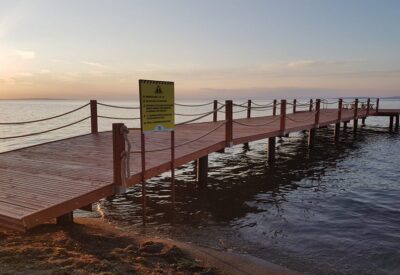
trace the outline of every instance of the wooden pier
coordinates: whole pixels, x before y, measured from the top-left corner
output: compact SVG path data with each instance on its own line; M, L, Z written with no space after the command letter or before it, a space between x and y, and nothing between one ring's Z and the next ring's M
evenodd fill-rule
M86 105L91 111L91 116L77 122L91 119L91 134L66 139L20 149L0 154L0 226L7 228L23 231L55 219L60 223L69 223L72 219L72 211L79 209L89 210L92 203L109 196L124 192L127 187L142 183L148 179L197 159L197 173L200 187L206 188L208 160L208 154L216 152L223 152L226 147L243 144L262 139L268 139L268 162L273 163L275 158L275 139L293 132L308 131L310 148L315 144L315 134L318 128L335 125L335 141L339 142L341 124L347 127L348 121L353 121L353 128L356 135L359 120L365 121L368 116L386 116L390 118L389 129L398 132L400 110L379 109L379 98L373 105L369 99L365 103L357 100L347 103L340 99L336 103L318 100L302 103L298 101L288 102L284 100L262 105L249 101L242 104L235 104L231 101L210 103L210 111L175 127L175 156L171 162L170 134L163 132L146 136L146 160L143 173L140 129L126 129L123 123L113 124L113 131L98 133L97 120L101 116L97 114L97 101L92 101ZM273 115L253 117L251 111L269 112ZM246 114L245 118L233 119L234 114L242 111ZM210 122L195 122L199 119L204 119L211 116ZM15 137L0 137L0 139L19 138ZM42 133L34 133L22 136L36 135ZM112 108L117 106L101 104Z

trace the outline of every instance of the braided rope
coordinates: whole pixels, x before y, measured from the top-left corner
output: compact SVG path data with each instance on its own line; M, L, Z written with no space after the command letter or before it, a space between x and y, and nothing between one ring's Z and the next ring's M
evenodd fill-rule
M224 122L222 123L212 130L201 136L195 139L179 144L174 146L174 148L176 148L192 143L197 141L207 136L216 131L226 124L226 122ZM169 147L159 148L161 149L156 149L145 151L147 153L158 152L162 151L169 150L171 149L170 145ZM131 153L141 153L141 151L131 151Z
M98 118L111 119L126 120L138 120L141 118L129 118L113 117L99 115Z
M127 109L140 109L140 107L134 107L120 106L108 104L97 102L97 104L103 106L112 108Z
M313 115L309 116L302 120L298 120L294 119L289 116L286 116L286 119L291 120L289 121L300 123L308 121L313 118L315 118L315 114L311 114Z
M273 102L266 104L259 104L255 102L252 101L252 104L256 105L254 106L264 107L273 106L274 103Z
M71 123L66 125L51 129L40 132L33 133L21 135L16 136L0 137L0 140L13 139L17 138L33 136L42 134L54 131L61 129L77 124L90 118L92 118L89 116L82 119Z
M186 124L199 120L212 114L219 111L220 110L224 107L226 106L224 105L215 110L213 110L197 118L192 119L187 121L176 124L177 125L181 125Z
M34 123L39 122L45 121L61 117L72 113L82 109L91 104L89 103L86 104L82 106L67 112L54 116L42 119L28 121L18 122L12 122L0 123L0 125L18 125Z
M243 126L250 127L260 127L269 125L275 122L279 119L280 119L280 116L277 116L276 118L269 122L262 124L247 124L239 122L234 120L233 123L236 124Z
M269 106L271 107L254 107L250 108L253 109L255 111L264 111L273 109L273 106Z
M124 186L126 186L126 182L128 178L129 180L130 174L130 158L131 144L128 138L129 130L127 126L123 125L120 130L121 130L121 134L123 135L127 149L122 152L121 155L121 163L122 161L121 170L121 174Z
M203 112L205 113L191 114L187 114L175 113L176 116L199 116L204 115L210 113L208 112Z
M209 105L213 104L213 100L212 102L210 102L202 104L183 104L175 103L176 106L189 107L200 107Z

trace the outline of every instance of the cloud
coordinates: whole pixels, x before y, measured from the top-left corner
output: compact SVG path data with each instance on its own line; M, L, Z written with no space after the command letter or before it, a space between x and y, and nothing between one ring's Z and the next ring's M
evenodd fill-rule
M287 67L292 68L306 68L328 66L340 65L344 65L356 62L354 61L336 61L318 60L298 60L294 61L287 63Z
M21 50L17 50L16 49L15 54L22 59L31 60L29 59L34 59L36 54L34 53L36 52L30 51Z
M100 68L106 68L106 66L100 63L93 62L89 61L81 61L81 63L89 66Z

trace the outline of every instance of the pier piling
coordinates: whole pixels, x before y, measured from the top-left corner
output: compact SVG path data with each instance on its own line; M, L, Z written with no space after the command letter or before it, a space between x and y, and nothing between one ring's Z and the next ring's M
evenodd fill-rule
M399 131L399 114L398 114L394 117L396 118L395 123L395 130L396 132Z
M268 138L268 162L269 164L273 164L275 161L276 143L276 137L272 137Z
M342 116L342 112L343 100L340 98L338 102L338 116L337 121L335 125L334 138L335 142L337 142L339 141L340 133L340 124Z
M230 147L232 146L233 134L233 104L232 100L226 100L225 107L225 118L226 122L225 129L225 137L226 147Z
M354 111L353 128L353 132L355 136L357 134L358 122L358 98L355 99L354 107Z
M251 117L251 106L252 102L253 101L249 100L247 102L247 119L250 119ZM249 143L247 142L248 143L244 143L244 147L247 148L249 148Z
M69 212L69 213L63 215L56 218L56 221L57 225L63 226L70 225L74 223L73 214L73 212Z
M281 100L280 120L280 128L281 136L285 136L286 132L285 134L286 117L286 100Z
M208 169L208 155L205 156L200 158L196 161L196 173L197 183L199 188L205 188L207 187Z

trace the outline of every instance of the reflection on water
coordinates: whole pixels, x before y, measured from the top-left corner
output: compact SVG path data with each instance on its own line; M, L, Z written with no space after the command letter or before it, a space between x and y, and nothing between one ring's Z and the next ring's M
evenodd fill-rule
M330 128L319 130L316 148L308 150L306 135L300 133L278 140L276 165L266 165L265 141L251 143L249 148L238 146L230 149L224 154L211 154L208 189L202 191L196 188L192 163L177 170L176 210L171 209L170 198L170 183L168 173L148 181L148 224L146 231L214 247L250 253L297 270L315 273L366 273L370 274L400 272L400 202L399 169L397 164L400 159L400 135L388 133L384 128L368 127L361 130L359 135L354 139L350 128L348 133L343 133L341 143L336 146L333 141L333 132ZM137 230L144 230L141 226L140 187L130 188L128 193L102 203L102 208L110 220Z

